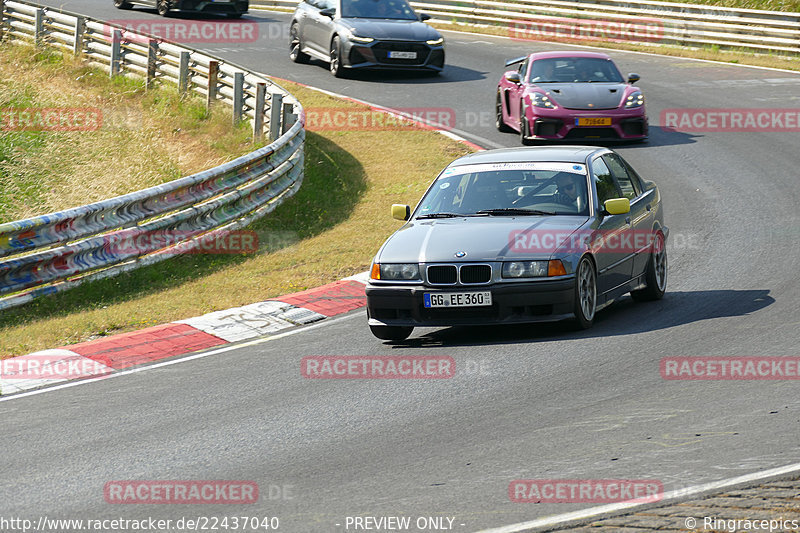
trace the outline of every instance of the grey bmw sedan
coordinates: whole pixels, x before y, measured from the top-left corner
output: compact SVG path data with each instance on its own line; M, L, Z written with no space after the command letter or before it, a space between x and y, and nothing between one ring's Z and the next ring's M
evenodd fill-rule
M662 203L656 183L642 178L618 153L604 147L564 146L492 150L476 153L456 159L435 179L413 212L409 205L392 205L392 216L407 222L383 244L373 261L366 290L369 325L374 336L386 340L404 340L416 326L447 326L537 322L570 319L580 328L590 328L597 312L628 293L636 300L658 300L665 294L667 278L666 240L669 232L664 224Z

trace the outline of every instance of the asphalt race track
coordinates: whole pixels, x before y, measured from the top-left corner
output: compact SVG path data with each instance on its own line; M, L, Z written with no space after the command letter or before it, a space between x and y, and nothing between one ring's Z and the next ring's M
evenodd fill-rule
M344 532L347 516L452 517L454 531L472 532L579 509L590 504L512 503L507 494L514 479L658 479L667 491L799 461L800 402L796 381L666 381L659 374L659 359L668 356L798 356L800 285L796 282L800 231L800 132L678 133L659 128L662 108L800 108L800 74L622 52L610 52L623 72L638 72L647 98L652 135L648 144L617 147L640 173L660 184L670 231L668 293L660 303L636 304L629 297L599 314L593 329L578 333L561 324L522 327L418 329L407 343L385 345L370 335L363 310L268 341L240 346L213 356L0 403L0 433L3 437L0 515L34 518L179 518L183 516L278 516L281 532ZM446 32L448 68L438 77L397 74L360 74L351 79L333 79L323 62L297 66L287 59L288 14L254 11L244 18L259 22L259 41L242 45L194 45L252 69L394 108L453 108L464 136L486 147L518 146L518 136L496 132L493 122L495 87L507 58L560 46ZM260 501L247 505L110 505L103 500L103 486L109 480L253 480L261 487ZM300 376L300 359L310 355L390 355L450 355L456 360L457 376L447 380L308 380ZM152 10L118 11L107 1L45 2L100 19L158 19Z

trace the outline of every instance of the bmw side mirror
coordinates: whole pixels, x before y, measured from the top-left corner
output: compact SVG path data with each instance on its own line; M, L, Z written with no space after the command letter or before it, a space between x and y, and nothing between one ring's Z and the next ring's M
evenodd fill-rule
M521 84L521 78L518 72L516 71L509 71L504 74L505 79L510 82L517 84Z
M335 15L336 13L336 9L334 8L327 8L320 11L320 15L328 17L332 19Z
M626 198L617 198L613 199L605 200L604 205L603 214L614 215L626 214L630 212L630 200Z
M419 20L422 21L426 21L431 19L432 18L431 15L425 13L421 13L420 15L419 13Z
M629 73L628 76L628 83L630 84L634 84L638 81L639 81L641 77L639 74L635 73Z
M398 220L407 221L410 217L410 206L403 204L393 204L391 209L391 213L393 218Z

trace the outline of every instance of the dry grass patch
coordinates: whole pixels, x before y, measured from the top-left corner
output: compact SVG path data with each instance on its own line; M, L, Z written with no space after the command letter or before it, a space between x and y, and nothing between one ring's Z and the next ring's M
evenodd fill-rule
M200 97L180 98L173 86L145 92L143 80L124 77L111 78L100 70L87 67L79 61L60 52L3 42L0 52L0 109L48 108L95 108L101 111L102 127L95 131L51 132L26 132L4 131L0 137L0 223L94 202L162 183L215 166L252 150L251 135L245 125L235 130L231 128L229 111L221 105L208 114Z

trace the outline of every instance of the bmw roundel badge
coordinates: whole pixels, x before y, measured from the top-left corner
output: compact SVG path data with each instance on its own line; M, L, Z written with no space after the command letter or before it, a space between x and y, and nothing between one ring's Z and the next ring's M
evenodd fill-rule
M456 258L462 258L466 256L467 254L467 253L463 251L459 251L454 254Z

